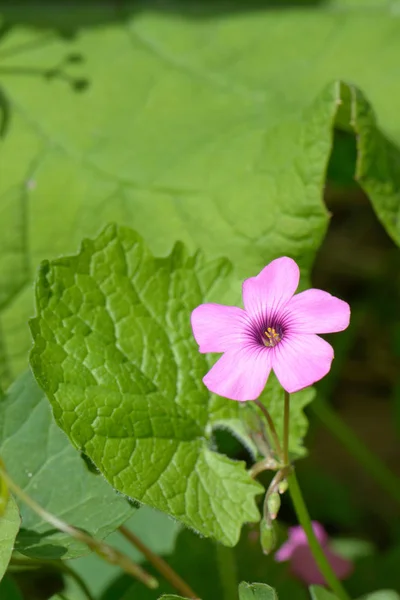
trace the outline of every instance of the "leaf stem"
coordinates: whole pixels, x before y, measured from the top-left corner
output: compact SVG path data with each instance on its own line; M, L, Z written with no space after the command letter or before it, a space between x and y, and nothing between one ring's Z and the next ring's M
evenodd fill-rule
M271 416L268 410L260 400L256 399L254 402L262 412L266 419L275 444L275 447L281 461L283 458L283 453L282 448L275 426Z
M400 505L400 480L379 458L375 453L370 450L354 432L336 413L325 399L318 397L313 404L309 407L325 426L329 430L334 434L347 450L363 467L382 489L396 500Z
M306 535L310 549L318 567L326 582L339 599L337 600L351 600L341 583L337 578L320 545L313 530L309 514L300 488L297 479L294 469L293 468L287 477L290 493L294 507L298 520Z
M190 587L172 568L166 561L156 554L148 547L131 531L126 527L122 525L119 528L120 533L142 553L148 561L179 593L190 599L198 599L199 597Z
M12 479L5 470L4 465L0 459L0 478L4 480L10 489L26 504L37 514L44 520L52 525L57 529L85 544L102 558L111 564L118 565L127 573L140 581L152 590L158 588L158 581L139 566L134 563L130 558L111 546L101 541L97 540L83 531L75 527L68 524L43 508L25 493Z
M283 461L285 466L289 465L289 433L290 411L290 394L284 389L284 416L283 439Z
M59 560L29 559L23 559L12 557L10 561L11 565L23 568L38 568L43 567L52 571L58 571L67 575L76 582L88 600L94 600L94 597L91 592L86 583L79 574L66 564Z

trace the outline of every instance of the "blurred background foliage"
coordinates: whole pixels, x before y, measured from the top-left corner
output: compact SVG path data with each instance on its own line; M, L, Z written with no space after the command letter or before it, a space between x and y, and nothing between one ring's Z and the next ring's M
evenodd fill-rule
M183 1L43 3L0 1L0 112L1 116L0 277L0 383L4 390L25 367L28 342L25 317L32 313L32 282L39 260L76 249L79 240L110 220L123 221L139 230L154 251L164 252L177 237L212 254L222 255L224 246L233 261L242 253L237 275L268 261L280 245L253 228L255 220L266 219L272 203L280 203L280 175L283 188L295 153L286 149L286 129L332 79L339 77L356 84L369 97L385 135L400 143L399 96L400 2L379 0L252 1L248 2ZM354 177L357 166L356 138L351 132L335 129L323 188L314 193L323 199L331 217L325 232L324 213L312 215L317 221L312 242L294 251L305 270L312 264L311 283L345 299L352 305L352 324L346 333L331 340L336 352L336 364L330 376L317 387L319 393L372 451L400 478L400 390L399 375L400 339L400 256L393 230L389 233ZM298 472L312 517L322 522L343 554L355 559L355 569L346 586L357 597L374 589L391 588L400 592L400 533L399 502L384 491L343 446L310 405L306 412L311 425L305 443L309 455L298 463ZM287 567L259 553L257 528L245 527L240 543L232 552L178 528L166 518L139 511L132 524L154 550L169 556L170 563L206 598L223 598L221 571L234 563L238 580L266 582L276 587L282 600L307 599L306 589L289 575ZM159 595L106 568L93 555L70 561L101 600L152 600ZM31 573L15 571L0 583L0 598L42 600L60 592L71 600L81 600L79 589L61 576L45 569ZM212 229L212 214L197 222L190 213L193 204L209 207L209 198L217 198L234 234L223 238L223 227ZM250 461L250 456L228 432L215 432L215 444L228 455ZM259 179L260 153L250 149L265 144L266 159L279 155L270 173ZM296 522L287 498L280 512L283 540L286 526ZM243 225L236 224L247 201L256 202L255 218L243 213ZM249 156L256 185L238 165ZM398 208L399 201L395 174L387 184ZM201 88L204 77L217 89L213 98ZM245 189L248 196L230 213L229 206ZM188 68L194 75L192 86L181 83ZM135 30L136 43L119 34ZM285 194L291 195L294 184L290 179ZM186 193L190 198L187 212L184 206ZM160 591L174 591L164 584ZM233 149L218 155L232 143ZM224 111L230 114L220 123Z

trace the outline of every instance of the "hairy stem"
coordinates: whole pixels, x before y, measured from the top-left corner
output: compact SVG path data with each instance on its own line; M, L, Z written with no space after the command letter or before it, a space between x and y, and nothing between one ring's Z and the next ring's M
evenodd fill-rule
M283 459L284 465L289 465L289 434L290 412L290 394L284 389L284 418L283 441Z
M12 479L5 470L4 464L0 460L0 477L17 496L45 521L51 524L52 526L79 541L85 544L102 558L111 564L120 566L124 571L144 584L151 589L156 589L158 586L158 581L137 565L127 556L116 549L103 542L97 540L81 530L68 524L44 509L25 493Z
M298 483L294 468L287 477L290 493L294 507L298 520L306 535L310 549L319 569L327 584L336 595L339 600L351 600L341 583L337 578L322 549L315 535L307 508Z
M172 568L166 561L156 554L149 548L132 532L123 525L119 527L120 533L142 553L148 561L179 593L188 598L193 599L198 599L199 597L190 587Z
M262 412L266 419L268 423L269 428L274 441L275 447L280 460L283 460L283 453L282 448L275 426L271 416L268 410L260 400L256 399L254 402Z

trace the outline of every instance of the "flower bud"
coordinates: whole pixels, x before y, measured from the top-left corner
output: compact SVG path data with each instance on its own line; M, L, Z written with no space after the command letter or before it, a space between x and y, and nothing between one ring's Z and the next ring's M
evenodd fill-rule
M274 529L273 524L264 519L262 519L260 523L260 541L263 553L267 555L274 550L276 543L276 534Z
M278 490L280 494L283 494L287 491L288 487L288 483L285 479L281 481L278 486Z
M267 507L268 513L271 519L272 520L276 519L278 513L281 505L281 500L280 496L278 492L272 492L267 498Z

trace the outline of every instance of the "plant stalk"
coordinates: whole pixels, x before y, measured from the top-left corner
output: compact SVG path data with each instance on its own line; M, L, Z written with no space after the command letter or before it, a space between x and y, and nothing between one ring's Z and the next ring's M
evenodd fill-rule
M5 470L4 465L0 459L0 477L17 496L45 521L49 523L54 527L86 545L102 558L111 564L117 565L130 575L138 580L151 589L156 589L158 586L158 581L139 566L134 563L130 558L111 546L101 541L97 540L81 530L68 524L43 508L25 493L12 479Z
M317 565L327 584L336 595L339 600L351 600L341 583L337 578L320 545L315 535L307 508L300 488L297 479L294 469L293 468L287 477L290 493L294 507L298 520L306 535L311 552L315 560Z
M283 461L285 466L289 466L289 435L290 413L290 394L284 389L284 417L283 440Z
M148 561L179 593L188 598L193 599L198 599L199 597L190 587L172 568L166 561L156 554L149 548L131 531L126 527L122 525L119 528L120 533L142 553Z
M280 460L284 459L283 458L283 452L281 444L274 423L270 414L268 410L258 398L254 402L262 412L266 419L268 423L269 428L274 441L275 447Z

